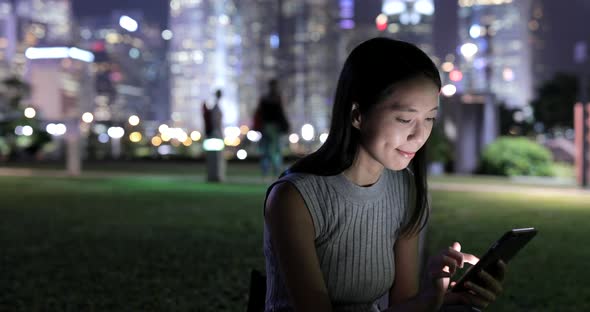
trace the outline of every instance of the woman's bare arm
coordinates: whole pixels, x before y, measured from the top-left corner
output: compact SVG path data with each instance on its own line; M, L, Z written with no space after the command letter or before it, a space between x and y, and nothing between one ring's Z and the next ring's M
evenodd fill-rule
M309 212L300 194L291 183L282 183L275 186L270 192L265 209L265 220L269 228L273 250L278 260L280 269L283 274L290 299L295 311L314 311L331 312L332 308L318 260L314 242L315 232L313 222Z
M393 286L390 291L390 306L406 301L416 296L419 290L419 266L418 243L418 233L417 235L400 237L396 242L394 247L395 253L395 280Z
M419 293L419 263L418 246L419 234L409 236L401 236L396 242L394 247L395 255L395 280L389 294L389 308L383 312L412 311L436 311L438 307L431 298L426 298Z

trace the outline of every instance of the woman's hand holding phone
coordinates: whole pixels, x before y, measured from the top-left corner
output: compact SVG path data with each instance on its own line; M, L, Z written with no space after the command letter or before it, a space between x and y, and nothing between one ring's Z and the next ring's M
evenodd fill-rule
M462 268L466 262L474 266L479 260L477 257L471 254L461 252L461 246L457 241L453 245L430 258L427 266L426 279L422 293L422 296L438 309L442 304L455 305L470 305L479 308L485 308L491 303L495 301L502 291L502 283L506 269L506 265L500 261L497 268L493 274L483 271L480 274L480 278L481 284L469 283L468 287L465 291L457 292L448 292L449 286L453 287L455 283L450 281L451 277L454 275L458 268Z
M466 289L458 292L446 292L444 302L446 304L459 304L470 305L479 308L485 308L490 304L496 300L499 295L504 291L502 285L506 269L506 265L502 260L498 260L496 267L493 273L483 270L478 273L478 283L470 281L465 283ZM450 286L453 287L455 282L452 282Z
M421 293L421 295L425 300L430 302L433 307L437 310L441 305L447 301L445 297L450 284L450 278L454 275L458 268L462 268L465 263L475 264L479 259L473 255L461 252L461 245L456 241L453 245L442 251L438 254L429 258L426 270L425 279Z

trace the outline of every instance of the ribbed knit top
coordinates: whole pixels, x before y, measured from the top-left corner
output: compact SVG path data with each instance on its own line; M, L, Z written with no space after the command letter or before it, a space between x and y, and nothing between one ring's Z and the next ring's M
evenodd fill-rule
M358 186L347 179L344 175L324 176L296 173L285 176L269 187L269 191L275 184L287 182L292 183L301 195L310 213L315 231L315 245L320 265L334 311L339 312L351 312L378 311L375 301L381 297L391 288L395 276L394 245L409 209L410 174L408 170L396 171L385 169L376 183L367 187ZM287 292L277 258L274 254L268 227L265 223L264 230L264 249L267 279L266 312L292 311Z

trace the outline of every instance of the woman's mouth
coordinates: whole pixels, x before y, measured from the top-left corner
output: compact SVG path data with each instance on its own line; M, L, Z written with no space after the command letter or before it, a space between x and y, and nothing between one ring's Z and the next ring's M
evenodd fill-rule
M396 149L400 154L406 158L408 158L409 159L414 157L415 156L415 152L407 152L402 150Z

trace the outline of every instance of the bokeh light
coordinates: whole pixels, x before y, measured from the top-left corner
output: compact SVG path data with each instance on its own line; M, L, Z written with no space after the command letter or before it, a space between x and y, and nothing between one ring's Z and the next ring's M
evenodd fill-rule
M299 138L300 139L298 134L294 133L293 133L289 135L289 142L293 144L295 144L299 142Z
M35 117L36 116L36 112L34 108L30 107L29 107L25 109L24 112L25 117L30 119Z
M140 121L140 118L138 116L134 115L133 115L129 117L128 121L130 125L135 126L139 125Z
M192 131L190 135L191 140L196 142L199 141L202 137L202 136L200 132L198 131Z
M243 149L241 149L237 151L236 155L238 159L243 160L247 158L247 152Z
M252 141L253 142L257 142L262 138L262 134L260 132L252 130L250 130L249 132L248 130L247 136L248 140Z
M89 112L85 112L82 116L82 118L83 122L87 123L91 123L94 119L94 118L93 114Z
M119 139L123 137L125 133L124 129L120 127L110 127L107 131L108 136L111 138L115 139Z
M313 138L315 134L314 128L313 126L309 124L306 124L302 126L301 131L301 136L304 140L309 141L311 141Z
M151 140L151 144L156 147L160 146L162 143L162 139L160 137L156 136L154 136Z
M444 96L449 97L453 96L456 92L457 91L456 86L455 86L451 84L447 84L441 88L441 91Z
M132 132L129 136L130 141L136 143L141 141L142 139L142 135L141 133L136 131L137 132Z

